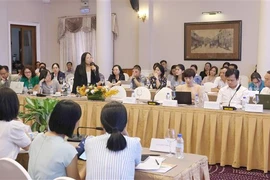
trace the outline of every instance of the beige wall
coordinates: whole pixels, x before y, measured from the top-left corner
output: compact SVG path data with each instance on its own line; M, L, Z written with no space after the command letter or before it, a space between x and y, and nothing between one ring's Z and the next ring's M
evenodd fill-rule
M259 2L255 0L240 0L236 1L226 0L214 0L216 1L198 0L189 1L181 0L141 0L141 10L145 7L152 8L153 13L151 19L143 23L138 19L136 14L131 8L128 0L112 0L112 11L118 14L119 35L115 43L115 48L114 52L115 64L119 64L124 68L129 68L138 63L142 65L143 69L150 69L153 63L162 59L168 59L169 66L173 64L182 63L188 66L192 63L198 64L200 71L203 67L204 61L183 61L184 51L184 22L191 22L229 20L243 20L242 57L242 61L235 62L240 66L240 71L244 74L249 75L253 70L257 62L257 55L259 12ZM0 29L0 64L7 64L9 58L8 49L8 21L34 23L40 23L40 37L41 41L40 48L41 61L46 62L49 66L54 62L59 62L59 45L57 42L57 18L61 16L69 15L78 15L80 7L80 0L51 0L51 4L45 4L40 0L2 0L0 3L0 22L2 26ZM224 15L208 18L201 16L201 11L210 11L212 10L221 10ZM96 9L95 0L90 0L90 5L91 13L94 14ZM219 66L224 62L213 61L212 64Z

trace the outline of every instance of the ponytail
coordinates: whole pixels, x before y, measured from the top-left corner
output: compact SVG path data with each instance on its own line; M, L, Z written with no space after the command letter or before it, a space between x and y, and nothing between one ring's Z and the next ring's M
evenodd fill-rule
M126 148L127 144L125 137L120 133L122 132L116 131L118 132L113 132L110 136L107 142L107 148L112 151L116 151L114 152L120 151Z

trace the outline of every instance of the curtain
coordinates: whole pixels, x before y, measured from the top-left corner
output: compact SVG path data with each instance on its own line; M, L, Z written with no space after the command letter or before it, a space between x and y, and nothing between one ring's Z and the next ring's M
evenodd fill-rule
M68 17L59 18L58 27L58 41L60 44L60 66L63 70L66 67L66 63L69 61L73 63L73 67L76 67L81 61L81 55L85 52L90 52L95 60L96 54L96 16L92 15L90 16ZM116 14L112 14L112 28L113 38L112 42L117 38L118 32L118 27L117 23Z

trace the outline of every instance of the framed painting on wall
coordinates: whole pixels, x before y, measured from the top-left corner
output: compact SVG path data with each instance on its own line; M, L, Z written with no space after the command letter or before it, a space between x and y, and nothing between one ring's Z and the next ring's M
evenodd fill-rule
M242 21L233 21L211 22L187 23L184 24L184 60L216 60L237 61L241 60L242 23Z

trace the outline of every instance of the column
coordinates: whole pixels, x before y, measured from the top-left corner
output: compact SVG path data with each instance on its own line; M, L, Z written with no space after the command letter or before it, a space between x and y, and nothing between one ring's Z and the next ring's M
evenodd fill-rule
M96 37L97 41L97 55L96 59L98 66L99 64L100 69L99 71L104 75L106 79L108 78L111 72L111 69L113 65L113 40L112 33L111 12L111 0L97 0L97 13L96 11L97 19Z
M270 70L270 25L269 16L270 18L270 1L268 0L261 0L260 13L259 32L258 52L257 69L257 73L258 71L261 75L263 77L266 72Z

